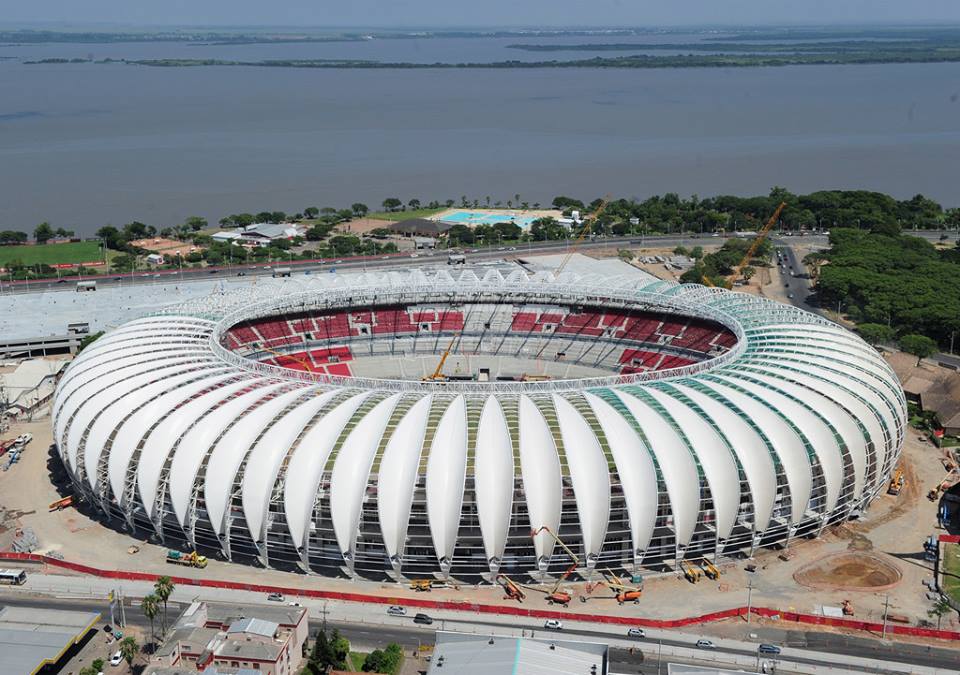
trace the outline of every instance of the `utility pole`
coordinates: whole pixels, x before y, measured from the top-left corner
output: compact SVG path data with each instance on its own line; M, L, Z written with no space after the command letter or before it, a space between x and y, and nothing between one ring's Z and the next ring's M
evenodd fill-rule
M661 675L662 650L662 638L658 640L658 652L657 671L657 675Z
M885 603L883 616L882 629L882 639L885 639L886 628L889 603L889 593L885 595Z
M752 577L748 582L748 594L747 611L747 615L746 620L748 624L751 622L752 597L753 581Z

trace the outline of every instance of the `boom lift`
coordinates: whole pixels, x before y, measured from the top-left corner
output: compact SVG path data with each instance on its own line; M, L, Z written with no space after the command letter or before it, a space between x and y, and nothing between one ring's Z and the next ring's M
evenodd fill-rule
M421 379L424 381L432 381L445 380L446 378L443 374L443 368L447 359L451 353L455 343L461 333L458 330L451 338L446 348L442 354L439 362L436 368L432 374Z
M553 537L556 541L571 558L572 562L565 572L558 578L551 591L547 594L546 599L549 604L559 604L566 607L572 599L572 595L568 592L559 590L561 585L574 571L580 564L579 558L548 526L544 526L531 532L531 538L535 537L540 533L545 531Z
M504 574L500 574L496 577L496 581L502 585L505 593L505 599L513 599L522 603L526 596L520 586Z
M712 580L716 580L720 578L720 572L718 568L705 558L703 558L698 561L700 566L707 577Z
M777 221L784 208L787 206L786 202L781 202L777 207L773 214L759 231L745 254L732 273L725 278L721 285L727 289L731 289L736 281L741 277L743 271L748 265L750 261L766 238L769 232ZM717 287L708 277L704 276L703 281L704 285L711 287Z
M614 581L606 580L603 583L615 593L615 598L621 606L626 602L632 602L638 605L642 592L642 588L634 586L628 586L612 571L608 569L604 571L611 576Z

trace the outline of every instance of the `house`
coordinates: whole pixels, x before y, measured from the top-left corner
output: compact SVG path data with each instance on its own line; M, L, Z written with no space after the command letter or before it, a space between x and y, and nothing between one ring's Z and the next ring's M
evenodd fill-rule
M241 238L241 234L239 232L231 231L220 231L211 235L211 237L215 242L226 243L237 241Z
M921 410L933 412L946 435L960 436L960 373L951 369L936 365L928 361L922 361L918 366L916 357L902 352L884 353L885 358L900 379L907 399L916 402Z
M388 228L395 233L410 237L425 237L434 238L446 232L453 227L454 224L419 218L414 218L390 224Z

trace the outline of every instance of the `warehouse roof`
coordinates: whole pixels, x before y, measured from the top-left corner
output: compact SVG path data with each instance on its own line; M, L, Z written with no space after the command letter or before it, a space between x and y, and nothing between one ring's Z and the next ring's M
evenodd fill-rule
M389 229L395 232L427 236L435 236L445 232L452 228L453 224L418 218L414 218L390 224Z
M537 638L515 638L471 635L456 633L438 632L428 675L441 675L445 672L454 672L460 675L485 675L489 673L510 672L516 675L587 675L591 673L602 675L607 672L607 646L595 643Z
M55 664L72 645L81 641L102 615L96 612L90 612L44 609L33 607L17 607L7 606L0 610L0 649L5 673L35 673L48 664Z

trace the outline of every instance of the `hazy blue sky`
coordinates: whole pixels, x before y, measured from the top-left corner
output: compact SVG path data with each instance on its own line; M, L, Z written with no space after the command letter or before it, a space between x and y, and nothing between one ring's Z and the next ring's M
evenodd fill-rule
M164 0L156 3L143 0L0 0L0 25L21 22L103 22L123 24L154 24L363 26L391 27L416 26L632 25L679 25L791 23L795 24L960 22L960 1L956 0L278 0Z

